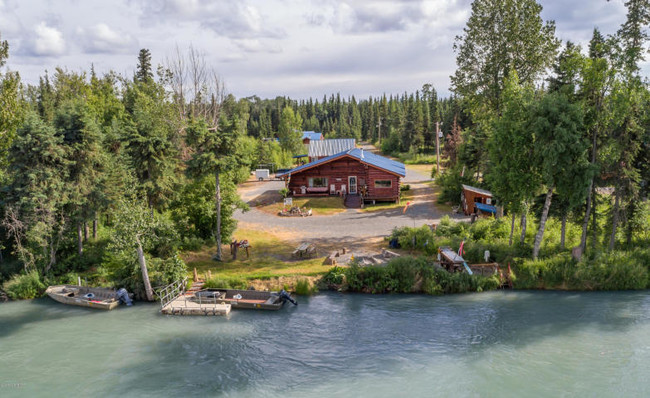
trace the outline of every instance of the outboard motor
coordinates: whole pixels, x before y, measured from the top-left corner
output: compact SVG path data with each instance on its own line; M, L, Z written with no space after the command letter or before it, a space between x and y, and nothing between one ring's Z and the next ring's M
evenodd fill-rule
M116 293L116 295L120 302L127 305L128 306L132 306L132 304L133 304L128 292L125 288L120 288Z
M295 305L297 305L297 303L290 295L290 294L283 289L279 292L279 296L283 303L284 302L288 301Z

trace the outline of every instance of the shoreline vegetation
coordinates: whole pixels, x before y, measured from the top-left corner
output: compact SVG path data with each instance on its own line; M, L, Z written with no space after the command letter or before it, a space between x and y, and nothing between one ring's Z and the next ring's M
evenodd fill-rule
M503 275L482 276L448 272L435 265L435 256L439 247L445 246L456 247L465 239L464 256L469 263L483 262L486 249L490 252L490 260L499 263L504 272L509 264L512 272L508 276L514 289L593 291L610 290L637 290L650 288L650 247L641 247L623 251L601 252L576 261L568 250L560 250L556 237L559 232L559 223L551 221L549 227L549 239L542 249L543 256L536 260L530 259L531 244L516 244L509 246L507 240L509 232L506 219L481 219L473 224L451 221L447 216L433 229L426 225L418 228L406 227L395 229L387 240L397 239L404 255L393 259L383 266L360 266L354 262L349 266L324 267L321 258L295 262L273 257L272 250L261 257L219 264L196 255L188 260L189 268L198 266L200 275L206 275L209 269L214 276L206 281L205 287L224 288L288 289L302 295L309 295L321 290L378 294L405 293L419 293L433 295L491 291L503 287ZM37 273L33 272L13 278L2 287L10 299L29 299L41 296L48 284L75 284L78 274L72 273L42 281ZM163 269L170 270L176 267L178 279L188 274L182 259L178 257L174 263L159 264L155 261L149 271L153 281L161 282L159 272ZM94 273L84 273L82 279L100 285L110 284L110 273L105 269L95 269ZM248 231L261 248L275 246L278 241L271 239L266 241ZM579 238L578 234L570 233L569 243ZM142 291L136 291L143 298Z

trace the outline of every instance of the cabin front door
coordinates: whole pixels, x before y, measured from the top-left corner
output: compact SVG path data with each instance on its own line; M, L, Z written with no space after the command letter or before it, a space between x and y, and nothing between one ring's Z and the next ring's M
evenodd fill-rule
M357 177L355 176L349 176L348 179L349 193L352 194L357 194Z

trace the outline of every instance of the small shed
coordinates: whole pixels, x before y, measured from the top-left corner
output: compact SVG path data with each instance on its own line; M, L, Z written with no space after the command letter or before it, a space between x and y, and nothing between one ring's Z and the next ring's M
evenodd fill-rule
M323 140L310 141L308 153L310 162L314 161L352 149L356 147L356 139L327 139Z
M474 187L467 185L462 185L463 190L461 194L461 202L464 214L469 215L480 212L496 214L497 210L493 203L493 196L491 192L483 189Z
M323 140L323 136L322 133L318 133L313 131L303 131L302 140L303 144L308 145L311 143L309 142L316 140L316 141L321 140Z

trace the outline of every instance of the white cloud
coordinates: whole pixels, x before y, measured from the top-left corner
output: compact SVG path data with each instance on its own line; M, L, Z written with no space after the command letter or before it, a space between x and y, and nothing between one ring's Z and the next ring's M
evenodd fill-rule
M283 29L270 29L264 26L264 19L257 8L246 1L237 1L231 2L203 0L163 0L155 2L141 0L142 8L141 21L146 25L164 24L170 22L183 22L189 24L199 24L205 28L212 30L220 36L236 39L266 38L279 38L285 35Z
M66 48L66 44L62 32L55 28L47 25L46 22L42 22L34 27L34 35L29 46L28 50L32 55L41 56L55 56L64 55Z
M243 51L250 53L279 53L283 51L279 46L262 42L260 39L236 39L232 41Z
M137 40L131 35L114 30L104 23L100 23L96 25L88 28L78 28L76 33L80 36L80 40L85 51L91 53L124 53L133 52L137 47Z

